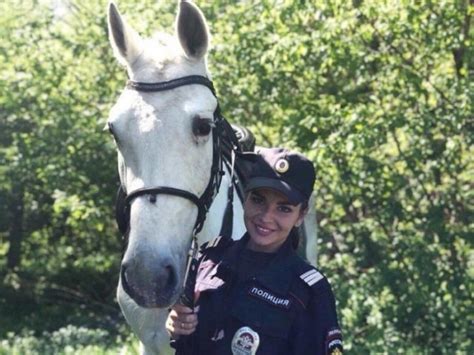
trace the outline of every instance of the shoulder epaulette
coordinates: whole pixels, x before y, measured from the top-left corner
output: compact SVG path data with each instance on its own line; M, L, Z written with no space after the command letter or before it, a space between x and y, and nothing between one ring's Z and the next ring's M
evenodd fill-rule
M201 247L201 251L209 250L210 249L219 247L224 247L228 245L230 240L228 239L230 238L225 238L221 236L219 236L215 238L214 239L204 243Z
M219 244L222 238L223 237L219 236L215 238L211 241L209 243L207 247L210 248L217 247Z
M324 277L317 269L313 268L309 270L304 272L299 276L303 282L304 282L309 286L311 287L323 279L324 279Z

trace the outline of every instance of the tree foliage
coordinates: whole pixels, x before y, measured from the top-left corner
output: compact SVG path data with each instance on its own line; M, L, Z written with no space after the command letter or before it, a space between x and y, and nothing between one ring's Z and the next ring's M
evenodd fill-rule
M10 286L15 298L15 289L33 303L46 304L76 301L80 304L100 303L113 297L114 287L110 281L116 279L120 245L112 219L113 196L117 185L113 162L114 156L113 146L102 132L101 125L120 84L115 78L118 71L109 51L106 36L104 16L96 16L96 9L84 4L71 6L71 15L61 18L59 8L27 2L19 3L11 1L8 7L10 11L2 13L2 37L9 40L2 44L0 54L1 85L0 156L2 173L0 179L0 197L2 201L1 261L11 272L5 275L5 284ZM42 312L32 312L33 322L45 323ZM19 307L15 311L18 318L23 308ZM79 307L74 314L82 313Z
M473 79L472 23L473 5L468 1L303 1L265 0L260 2L218 0L198 3L208 19L213 38L209 60L224 114L231 121L250 125L261 145L283 145L302 150L316 163L318 176L316 185L320 246L318 264L333 283L347 348L356 353L405 353L409 352L472 353L472 303L474 267L473 236ZM42 305L49 297L72 299L87 306L92 315L110 310L121 248L111 216L116 179L113 145L100 129L126 78L113 58L106 39L105 2L73 1L65 5L66 13L41 4L7 1L0 16L2 38L8 39L0 45L0 202L0 265L11 272L2 272L6 293ZM172 28L176 3L147 1L121 1L118 6L141 33Z

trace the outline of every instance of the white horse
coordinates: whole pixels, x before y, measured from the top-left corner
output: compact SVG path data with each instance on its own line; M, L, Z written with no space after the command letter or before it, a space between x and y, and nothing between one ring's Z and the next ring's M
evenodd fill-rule
M143 354L157 354L168 344L169 339L164 326L169 307L177 301L181 293L185 275L186 258L199 210L198 203L191 196L199 197L203 195L214 175L213 169L215 116L217 101L207 84L191 80L174 86L175 79L198 76L210 78L205 59L209 43L209 33L205 18L199 9L190 1L180 1L175 36L158 34L151 39L144 39L125 21L114 4L110 2L108 10L109 39L118 61L125 66L130 80L139 86L128 85L112 109L108 122L108 126L116 142L118 153L118 169L122 186L128 195L129 211L128 244L122 262L121 278L118 286L117 297L123 314L142 344L141 350ZM221 188L215 196L202 229L197 236L200 244L219 235L227 197L227 188ZM316 225L315 216L310 214L305 222L307 234L312 237L306 242L308 259L314 262L316 258ZM244 232L242 204L236 197L234 205L234 218L233 239L240 238ZM165 87L158 90L145 90L147 83L165 82ZM225 168L221 186L227 187L230 180L229 173ZM170 193L166 188L174 189ZM165 188L158 191L156 187Z

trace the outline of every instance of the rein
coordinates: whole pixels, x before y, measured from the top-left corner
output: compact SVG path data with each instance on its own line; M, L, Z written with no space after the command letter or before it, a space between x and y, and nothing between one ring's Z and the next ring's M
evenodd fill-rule
M203 193L200 197L189 191L167 186L160 186L144 187L127 193L122 185L124 201L124 211L125 215L129 216L131 203L136 197L147 195L155 199L157 194L164 194L171 195L187 199L194 203L198 209L198 213L193 230L190 250L189 251L184 284L185 288L180 302L193 309L194 305L194 285L187 281L191 274L197 271L197 262L198 244L196 235L201 231L205 221L207 213L219 189L223 174L223 162L221 142L224 131L229 131L225 126L226 123L220 112L218 104L213 115L214 124L212 128L213 148L213 152L211 174L209 181ZM129 89L144 92L158 92L170 90L183 86L190 85L202 85L208 87L217 100L216 93L212 82L207 77L198 75L192 75L168 81L151 83L139 82L129 80L126 87ZM123 234L127 234L128 230L122 231ZM129 229L129 221L126 228Z

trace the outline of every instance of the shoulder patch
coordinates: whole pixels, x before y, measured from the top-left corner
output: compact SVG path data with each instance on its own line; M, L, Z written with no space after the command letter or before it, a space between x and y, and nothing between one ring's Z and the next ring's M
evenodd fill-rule
M203 251L212 248L216 247L219 243L222 237L220 236L219 236L215 238L214 239L207 242L203 243L201 247L201 251Z
M315 269L310 269L312 270L307 271L300 275L300 277L304 282L310 286L312 286L324 278L324 277L320 272Z

